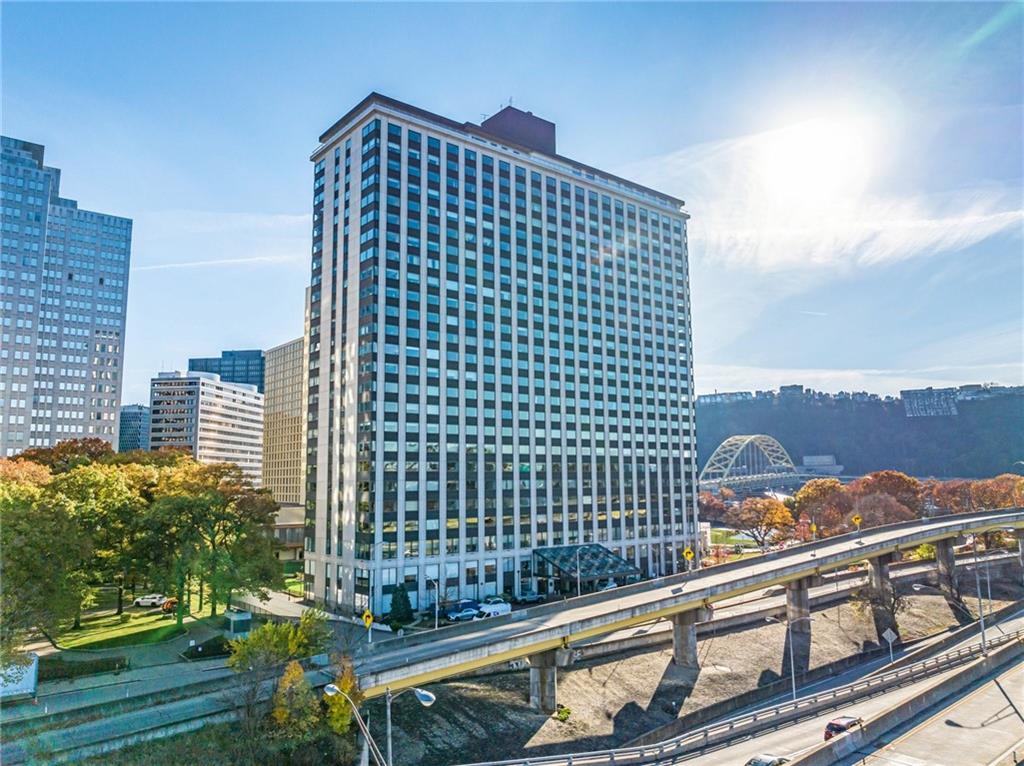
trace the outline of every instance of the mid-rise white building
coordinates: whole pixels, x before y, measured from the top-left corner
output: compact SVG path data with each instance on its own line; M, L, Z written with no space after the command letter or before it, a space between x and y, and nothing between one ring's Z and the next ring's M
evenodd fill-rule
M261 485L264 423L263 418L264 398L255 385L225 382L216 373L175 371L161 373L151 380L151 400L150 449L155 450L169 448L188 449L197 460L204 463L227 462L237 464L256 487Z
M555 149L555 124L509 106L480 125L460 122L372 93L326 131L314 153L311 276L308 301L308 368L306 526L306 597L340 610L387 612L397 583L404 583L414 607L428 606L440 589L442 599L563 588L568 571L582 558L585 577L662 575L686 568L685 548L699 552L687 238L683 201L562 156Z

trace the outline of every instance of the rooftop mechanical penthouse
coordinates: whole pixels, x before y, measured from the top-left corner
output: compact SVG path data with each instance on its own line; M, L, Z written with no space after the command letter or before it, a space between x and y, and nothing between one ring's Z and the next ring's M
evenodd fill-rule
M337 610L388 612L395 587L404 582L415 609L443 600L559 588L580 558L598 568L580 568L590 587L613 560L635 577L680 571L684 547L696 545L696 469L686 222L682 201L558 155L554 124L509 106L480 125L451 120L373 93L325 131L314 154L311 283L307 310L309 362L306 505L306 596Z

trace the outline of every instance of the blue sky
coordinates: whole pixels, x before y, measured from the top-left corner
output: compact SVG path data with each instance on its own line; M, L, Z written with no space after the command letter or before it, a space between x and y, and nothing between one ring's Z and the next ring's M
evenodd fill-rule
M691 265L697 391L748 389L800 382L823 390L862 389L892 394L902 387L988 381L1021 384L1024 335L1022 36L1021 4L400 4L4 4L2 20L3 133L46 144L48 162L63 169L63 193L90 208L132 217L135 223L128 315L125 402L147 401L149 376L224 348L270 347L300 335L308 265L312 151L319 133L373 89L456 119L478 121L508 101L557 122L560 152L685 198L691 213Z

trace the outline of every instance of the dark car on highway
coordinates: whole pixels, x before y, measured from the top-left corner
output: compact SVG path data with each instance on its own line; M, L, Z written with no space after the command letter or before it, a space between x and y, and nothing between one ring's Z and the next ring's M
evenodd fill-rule
M845 733L854 728L862 723L862 719L857 717L849 716L841 716L831 720L826 726L824 733L824 740L827 741L836 736Z

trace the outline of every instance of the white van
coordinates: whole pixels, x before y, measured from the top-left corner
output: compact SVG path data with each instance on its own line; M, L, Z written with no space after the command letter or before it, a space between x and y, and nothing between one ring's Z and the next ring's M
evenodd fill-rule
M479 608L479 613L481 617L493 617L507 614L511 612L511 605L504 602L498 603L482 603Z

